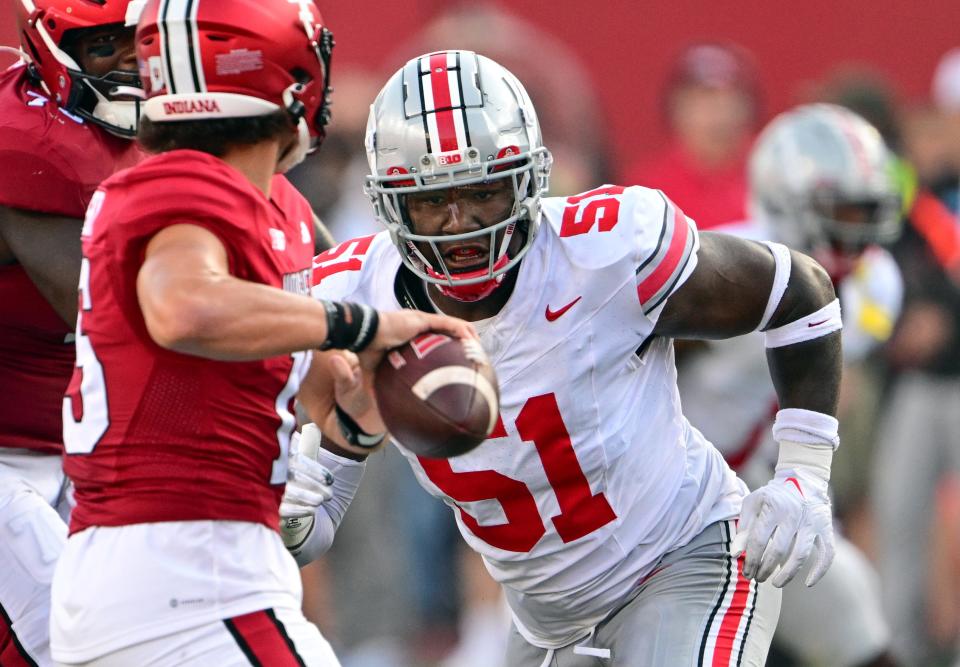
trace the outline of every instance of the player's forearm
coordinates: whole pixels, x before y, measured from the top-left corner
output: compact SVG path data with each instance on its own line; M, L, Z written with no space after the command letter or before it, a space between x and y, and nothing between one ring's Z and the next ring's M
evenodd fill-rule
M838 403L841 372L841 334L837 332L818 339L766 351L768 363L781 408L799 408L836 416Z
M317 453L317 459L333 476L333 493L331 498L320 505L313 516L314 523L310 535L294 548L288 548L299 566L303 567L326 553L332 545L337 531L359 487L365 468L365 463L333 454L324 447Z
M70 327L75 326L77 311L77 290L81 260L81 246L79 232L82 222L76 219L0 207L0 264L6 259L20 264L43 297Z
M197 284L179 284L146 298L140 297L149 333L158 345L181 353L228 361L255 360L319 347L327 340L327 316L323 304L308 297L285 292L275 288L228 277L212 277Z
M799 408L835 416L837 411L842 363L839 311L833 286L825 271L810 258L794 253L789 285L767 331L767 358L772 380L775 386L781 408ZM818 335L817 327L830 326L832 321L836 325L830 334ZM781 344L793 339L801 339L794 343ZM780 341L774 334L781 331Z

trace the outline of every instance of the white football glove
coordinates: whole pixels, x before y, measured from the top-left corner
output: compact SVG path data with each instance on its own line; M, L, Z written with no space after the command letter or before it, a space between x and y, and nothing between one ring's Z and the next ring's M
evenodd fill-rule
M824 575L833 559L835 550L831 507L828 489L832 448L783 440L780 444L780 457L774 478L766 485L751 493L744 499L737 533L731 546L731 554L736 557L745 552L743 575L764 582L780 567L771 582L781 588L794 577L815 549L818 555L805 580L806 586L812 586Z
M340 457L320 447L321 435L318 427L313 423L304 425L298 443L292 443L288 479L280 510L280 533L285 546L301 567L318 558L328 550L334 540L335 534L359 486L365 467L364 463Z
M334 477L330 471L316 460L321 437L318 427L313 423L304 425L298 443L292 440L290 450L288 471L286 487L281 502L279 511L281 519L296 519L306 517L313 517L318 507L333 496Z

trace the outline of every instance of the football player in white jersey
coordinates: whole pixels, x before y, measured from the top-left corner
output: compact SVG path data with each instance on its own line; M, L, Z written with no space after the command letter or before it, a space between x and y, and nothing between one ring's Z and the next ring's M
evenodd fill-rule
M512 665L763 665L779 611L779 589L809 560L808 585L818 581L833 558L833 535L827 484L837 436L836 408L840 371L840 312L828 274L814 261L780 246L696 231L695 225L662 193L640 187L603 186L570 198L544 198L551 165L532 103L520 82L499 64L469 51L446 51L413 58L389 80L371 107L366 146L371 172L365 187L387 232L343 243L314 259L314 293L317 298L347 298L385 310L411 308L455 314L474 323L501 383L501 414L490 439L457 459L420 459L397 442L424 487L452 508L463 536L505 591L514 621L506 663ZM673 357L673 337L722 338L764 329L771 373L782 406L774 430L782 451L774 480L750 495L709 442L681 415ZM345 428L347 448L326 444L318 458L344 480L344 461L364 458L384 428L373 410ZM333 536L326 528L308 538L301 555L320 553Z
M749 175L752 220L722 231L778 241L818 258L831 275L843 305L843 344L845 364L856 364L890 336L901 306L904 285L898 267L882 245L894 241L901 230L901 197L894 173L894 158L876 128L846 108L822 103L797 107L776 117L760 135L751 153ZM834 563L820 586L807 590L793 583L785 589L779 626L773 642L807 664L843 667L892 665L889 628L882 614L876 573L858 549L840 535ZM761 381L766 372L766 363L750 336L716 343L682 360L678 381L685 414L712 441L752 488L765 482L776 459L776 444L766 434L776 408L777 395Z

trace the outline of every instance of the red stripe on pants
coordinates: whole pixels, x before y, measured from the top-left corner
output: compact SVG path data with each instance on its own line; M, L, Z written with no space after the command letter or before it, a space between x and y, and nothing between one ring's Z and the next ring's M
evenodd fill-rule
M229 619L229 622L242 640L246 643L246 647L260 663L266 667L298 667L303 664L299 657L295 654L275 623L270 617L266 611L258 611Z
M728 667L733 651L737 632L746 609L750 593L750 581L742 575L742 569L745 556L741 555L736 561L736 587L730 605L724 614L717 637L713 654L712 667Z

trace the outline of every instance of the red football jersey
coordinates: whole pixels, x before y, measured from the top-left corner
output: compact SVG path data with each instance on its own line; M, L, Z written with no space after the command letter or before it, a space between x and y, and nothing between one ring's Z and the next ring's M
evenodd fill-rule
M77 338L77 368L64 401L65 470L75 483L77 505L71 516L71 534L92 525L123 525L161 521L228 520L259 522L277 529L278 507L286 477L286 454L294 424L293 400L311 360L307 352L248 362L216 361L162 349L148 336L136 293L136 281L148 241L162 228L181 223L196 224L215 234L225 246L232 276L308 295L313 239L309 206L284 178L275 178L272 201L267 199L244 176L220 159L197 151L180 150L161 154L107 180L93 198L83 229L84 266L81 275L80 316Z
M87 205L99 182L116 171L134 165L142 155L133 142L114 137L98 127L63 112L31 83L25 67L18 66L0 73L0 206L78 218L77 233ZM58 455L62 450L61 400L72 370L74 357L73 332L53 310L18 263L0 267L0 397L0 447L25 448Z

